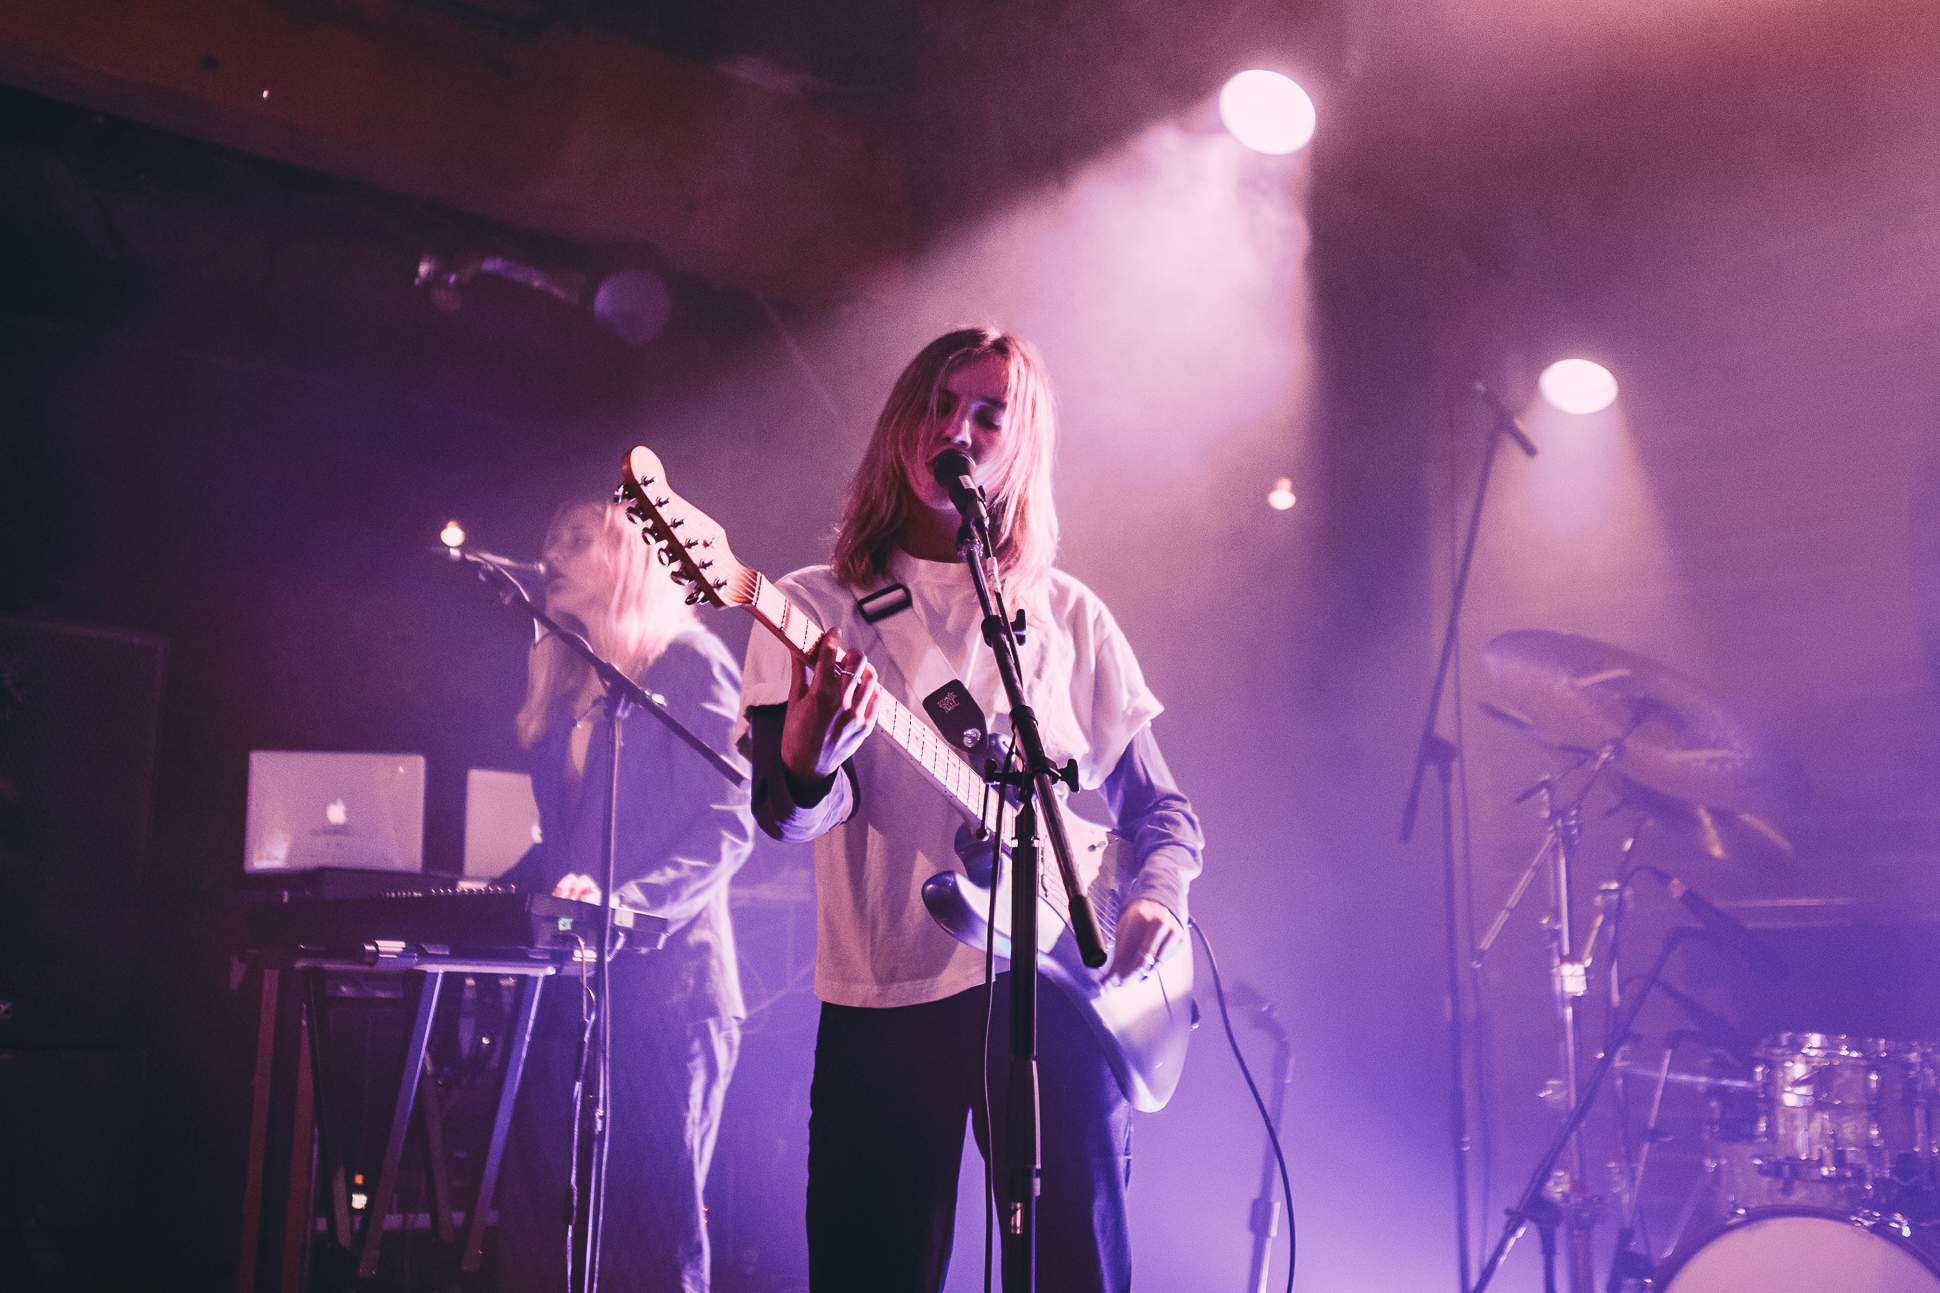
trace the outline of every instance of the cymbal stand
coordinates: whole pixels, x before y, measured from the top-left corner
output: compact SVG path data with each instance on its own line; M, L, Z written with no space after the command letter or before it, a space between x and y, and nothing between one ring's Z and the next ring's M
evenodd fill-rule
M1565 1152L1576 1142L1582 1125L1606 1077L1614 1067L1622 1045L1674 951L1697 927L1678 925L1669 930L1657 957L1610 1033L1615 1042L1606 1046L1565 1120L1527 1182L1515 1206L1509 1209L1505 1226L1478 1277L1471 1293L1484 1293L1513 1244L1530 1223L1540 1219L1542 1197L1550 1184L1552 1171ZM1587 1284L1581 1293L1592 1293Z
M1577 1002L1587 992L1589 963L1597 930L1578 947L1574 934L1571 905L1571 872L1580 835L1582 806L1605 770L1621 753L1621 741L1610 742L1580 761L1563 776L1589 766L1582 785L1573 797L1559 802L1556 779L1546 776L1516 800L1517 804L1539 794L1543 801L1545 835L1526 871L1477 949L1475 963L1478 968L1537 873L1547 867L1551 881L1551 908L1543 923L1549 934L1551 979L1558 1027L1560 1076L1555 1088L1565 1106L1573 1109L1579 1104L1579 1028ZM1549 1165L1568 1151L1563 1170L1568 1186L1558 1197L1566 1246L1571 1293L1595 1293L1590 1247L1594 1228L1594 1203L1584 1191L1586 1162L1578 1117ZM1525 1222L1534 1218L1526 1213L1533 1194L1517 1209ZM1488 1268L1474 1288L1479 1291L1488 1275Z

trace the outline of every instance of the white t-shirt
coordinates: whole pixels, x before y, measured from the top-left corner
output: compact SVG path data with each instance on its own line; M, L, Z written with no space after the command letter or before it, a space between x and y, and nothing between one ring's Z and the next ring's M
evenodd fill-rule
M940 870L964 870L952 847L963 816L880 731L866 741L852 760L860 792L851 816L816 839L817 943L816 992L823 1001L857 1007L894 1007L940 1000L982 983L984 957L935 925L921 899L921 885ZM1103 602L1077 579L1055 569L1026 609L1023 682L1053 763L1076 759L1081 787L1095 789L1110 774L1133 737L1163 709L1144 682L1136 657ZM920 717L923 697L952 676L961 680L1000 735L1009 731L1009 715L993 654L980 638L981 614L968 567L956 562L930 562L897 551L883 585L899 582L909 588L916 626L883 622L888 639L857 612L856 597L876 590L847 588L823 565L796 571L776 586L823 627L837 627L845 648L861 647L878 672L882 686ZM740 736L749 706L785 703L792 660L785 645L759 627L751 637L743 681Z

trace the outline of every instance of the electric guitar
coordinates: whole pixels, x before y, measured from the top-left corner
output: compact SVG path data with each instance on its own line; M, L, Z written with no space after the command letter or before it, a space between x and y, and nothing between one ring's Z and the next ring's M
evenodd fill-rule
M1076 1004L1096 1034L1115 1077L1131 1105L1147 1112L1163 1107L1177 1086L1195 1013L1190 948L1157 964L1143 977L1110 987L1082 961L1069 926L1068 904L1050 858L1049 840L1040 824L1039 845L1047 864L1038 870L1038 965ZM673 579L689 587L688 603L745 608L802 662L812 659L823 637L823 628L760 573L741 565L731 552L722 527L671 489L659 458L646 447L635 447L625 459L620 493ZM987 919L993 894L970 876L988 876L990 844L977 839L986 789L983 779L944 737L884 689L879 696L875 734L892 743L965 818L956 842L968 874L942 871L923 885L923 902L938 925L965 945L1010 959L1010 865L1001 866L993 929ZM1134 863L1129 840L1068 814L1065 826L1074 864L1109 952Z

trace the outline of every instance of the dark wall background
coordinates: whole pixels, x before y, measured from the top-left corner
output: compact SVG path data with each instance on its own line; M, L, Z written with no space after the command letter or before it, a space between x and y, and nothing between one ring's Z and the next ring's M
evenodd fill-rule
M8 1114L13 1164L63 1162L78 1179L66 1193L43 1177L11 1179L8 1228L34 1218L42 1271L166 1272L167 1286L208 1287L232 1282L254 1036L254 980L239 982L236 888L248 749L404 750L428 757L427 866L453 872L461 863L465 769L524 766L508 724L521 692L526 628L435 549L438 527L457 516L484 546L530 553L558 501L615 485L618 457L642 411L769 326L751 298L681 282L678 316L650 353L635 352L559 301L500 279L481 279L450 314L412 285L420 255L492 254L574 273L654 265L638 248L590 252L467 221L12 92L0 110L6 252L0 260L0 385L8 392L0 498L5 537L0 608L11 615L140 631L169 643L159 727L151 747L154 812L144 851L36 849L6 859L9 923L7 1047L60 1044L62 1055L15 1056ZM62 803L83 811L131 784L105 774L68 788ZM88 693L129 683L76 674L52 701L79 714ZM142 723L97 715L109 743L143 747ZM87 1188L101 1155L119 1166L113 1192ZM26 704L49 703L45 679L29 676Z
M16 957L14 982L61 1005L130 1002L80 1043L116 1056L91 1084L35 1077L48 1137L92 1124L104 1090L135 1139L90 1180L119 1183L25 1238L61 1288L161 1272L179 1288L232 1285L255 1024L254 980L238 977L233 886L249 748L397 749L428 757L428 865L457 866L465 767L520 765L508 728L521 683L522 627L432 550L437 527L456 516L484 547L525 555L560 498L609 486L626 445L654 443L693 499L728 523L744 560L775 573L821 557L846 472L893 372L922 339L987 298L934 290L915 307L860 284L856 300L812 314L672 274L675 320L650 346L630 349L560 302L503 280L479 278L448 313L412 284L421 257L493 254L595 280L618 268L664 269L650 247L581 247L440 212L19 93L0 111L0 328L7 406L0 613L136 629L168 640L151 836L140 868L108 874L90 857L25 857L10 864L14 891L56 941L96 933L112 949L98 978L52 982ZM1299 1010L1346 1046L1377 1046L1376 1075L1319 1072L1318 1101L1375 1077L1370 1100L1394 1105L1409 1033L1434 1010L1409 969L1364 1000L1359 958L1393 905L1362 889L1341 910L1327 889L1332 857L1367 855L1364 833L1329 808L1329 788L1384 761L1386 737L1355 725L1337 666L1322 661L1405 619L1413 585L1405 526L1361 559L1371 579L1297 577L1357 543L1356 509L1409 479L1405 461L1321 449L1318 468L1344 484L1312 491L1291 526L1254 504L1221 526L1200 524L1224 499L1256 496L1307 450L1301 422L1282 411L1198 463L1191 441L1110 461L1115 424L1082 394L1069 405L1065 479L1092 501L1068 526L1073 568L1109 596L1169 705L1167 748L1227 859L1197 903L1232 974L1291 1004L1299 981L1316 984ZM1256 46L1325 19L1237 5L1218 25L1185 27L1162 5L1108 15L923 12L876 55L895 76L819 92L891 121L911 151L927 256L944 257L1013 203L1075 184L1092 157L1203 96ZM769 1003L735 1084L718 1173L721 1288L782 1288L799 1279L801 1138L812 1005L803 989L799 859L775 851L751 863L739 914ZM1196 1232L1212 1218L1219 1264L1242 1270L1258 1133L1236 1072L1205 1045L1173 1113L1141 1132L1152 1219L1142 1268L1159 1287L1191 1279L1206 1259ZM1294 211L1305 168L1255 173L1249 184ZM1264 285L1288 321L1305 317L1297 277ZM1385 1174L1411 1131L1386 1132L1366 1177ZM1301 1202L1340 1209L1326 1180L1308 1177ZM1188 1214L1167 1206L1189 1182L1209 1189ZM1379 410L1356 415L1360 437L1391 434ZM1353 1261L1353 1226L1316 1248ZM78 1158L96 1158L100 1133L73 1131ZM747 624L719 616L712 623L738 649ZM1362 662L1351 694L1379 671Z
M676 275L670 330L636 350L540 292L481 278L448 314L412 285L420 256L489 253L588 276L660 265L651 247L580 247L449 215L15 93L0 99L0 613L112 625L168 639L151 841L132 886L85 858L9 858L10 882L55 945L90 937L102 975L58 990L140 1003L95 1023L95 1085L143 1130L112 1172L133 1223L106 1252L206 1288L230 1284L252 1003L229 983L237 929L218 893L234 876L247 749L272 746L421 750L430 759L429 857L455 859L464 767L517 764L506 726L519 689L521 631L426 546L452 516L490 549L527 554L559 497L606 486L626 445L652 442L752 565L775 573L820 557L845 475L895 367L931 332L983 308L1036 324L1066 394L1066 563L1113 604L1169 708L1160 733L1214 845L1194 902L1228 968L1277 1002L1299 1038L1290 1140L1307 1278L1332 1287L1425 1287L1452 1276L1439 892L1432 817L1409 849L1392 843L1436 644L1435 622L1484 427L1465 390L1480 374L1520 409L1550 359L1584 352L1613 366L1625 392L1612 416L1579 424L1530 413L1544 456L1497 479L1447 728L1491 693L1480 648L1505 628L1578 629L1689 672L1802 758L1816 798L1780 822L1799 855L1707 859L1686 834L1657 841L1659 862L1759 920L1803 909L1846 927L1935 907L1934 464L1933 15L1897 0L1829 6L1762 0L1567 7L1499 0L1287 6L1122 4L588 6L588 18L698 61L759 57L801 92L890 129L904 148L921 243L905 283L858 283L853 298L812 314ZM1139 1266L1147 1287L1193 1289L1240 1278L1259 1142L1238 1077L1204 1033L1175 1106L1140 1123ZM784 1287L799 1267L797 1127L808 1007L787 958L760 971L777 990L772 1061L737 1080L748 1140L723 1161L756 1199L733 1220L740 1287ZM1555 1124L1530 1092L1555 1070L1541 935L1526 908L1478 984L1486 1034L1478 1232ZM1465 783L1476 922L1486 922L1534 849L1535 824L1507 801L1548 766L1539 749L1469 722ZM1308 74L1324 123L1311 153L1285 167L1208 158L1208 97L1225 73L1261 60ZM791 859L769 855L749 875L778 946L787 943ZM1767 1019L1808 1005L1734 998L1729 973L1699 964L1683 980L1715 1007ZM1698 1156L1694 1108L1670 1147L1656 1205L1673 1214ZM1622 816L1592 829L1584 882L1613 872ZM1254 502L1275 476L1294 476L1300 505L1270 517ZM1534 1288L1535 1260L1520 1250L1500 1288ZM80 1090L70 1074L40 1072L32 1091ZM1215 179L1244 201L1202 200ZM738 647L746 623L712 621Z

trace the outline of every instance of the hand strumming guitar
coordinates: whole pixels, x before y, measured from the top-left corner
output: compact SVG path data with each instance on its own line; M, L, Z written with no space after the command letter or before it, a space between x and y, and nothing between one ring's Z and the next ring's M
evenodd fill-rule
M1176 916L1160 902L1150 898L1133 901L1121 915L1117 923L1115 949L1106 982L1113 985L1141 977L1161 961L1186 948L1186 936Z

